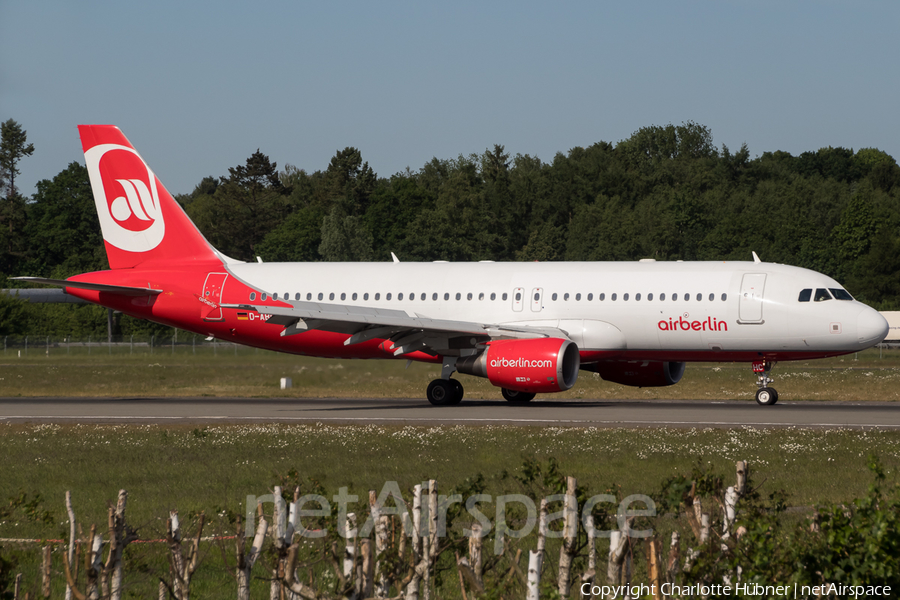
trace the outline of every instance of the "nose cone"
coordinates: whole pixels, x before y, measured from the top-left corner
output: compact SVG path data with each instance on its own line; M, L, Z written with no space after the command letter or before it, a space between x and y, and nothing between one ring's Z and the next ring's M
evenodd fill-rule
M880 343L887 335L889 331L889 326L887 320L878 312L873 309L867 308L859 314L857 322L857 328L859 344L866 347Z

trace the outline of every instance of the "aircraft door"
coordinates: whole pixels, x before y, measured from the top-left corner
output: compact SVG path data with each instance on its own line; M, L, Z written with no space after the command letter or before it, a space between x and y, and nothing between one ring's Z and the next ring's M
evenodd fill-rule
M739 318L738 322L744 324L763 323L763 298L766 274L752 273L748 273L743 275L739 305Z
M524 288L518 287L513 290L513 310L520 313L523 309L524 299Z
M201 308L201 318L206 321L223 321L224 317L221 305L220 307L225 280L229 277L227 273L209 273L205 281L203 290L200 298Z
M543 296L543 288L534 288L532 292L531 299L531 308L532 312L539 312L542 310Z

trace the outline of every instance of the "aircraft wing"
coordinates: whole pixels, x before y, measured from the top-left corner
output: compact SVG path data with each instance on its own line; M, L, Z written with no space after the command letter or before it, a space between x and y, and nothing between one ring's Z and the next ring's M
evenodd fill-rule
M289 336L313 330L331 331L351 335L343 344L351 345L375 339L386 339L392 341L396 356L417 351L433 354L443 354L449 351L473 348L478 344L497 339L551 337L569 338L564 331L554 328L543 328L479 323L429 318L410 311L298 301L289 301L290 307L277 307L248 304L221 304L223 308L253 311L270 316L265 323L283 327L281 336Z
M156 289L93 283L76 281L54 279L35 277L14 277L10 280L19 280L28 282L78 289L82 289L112 293L128 296L154 296L160 294L163 290Z

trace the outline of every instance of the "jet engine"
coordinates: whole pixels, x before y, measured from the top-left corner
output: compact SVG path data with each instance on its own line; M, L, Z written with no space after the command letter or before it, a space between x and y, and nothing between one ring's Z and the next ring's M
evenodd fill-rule
M608 361L583 365L582 369L598 373L602 379L624 385L640 387L659 387L672 385L680 382L685 370L685 362L644 361L620 362Z
M564 391L570 389L576 381L580 364L580 357L577 346L571 341L558 338L530 338L492 341L488 343L487 347L481 354L460 358L456 364L456 369L461 373L487 378L492 385L515 391L530 393L543 393Z

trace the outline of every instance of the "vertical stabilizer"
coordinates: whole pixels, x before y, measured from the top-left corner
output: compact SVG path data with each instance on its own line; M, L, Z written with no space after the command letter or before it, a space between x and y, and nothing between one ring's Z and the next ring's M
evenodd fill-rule
M160 263L222 262L221 256L207 241L119 129L110 125L80 125L79 130L110 267L114 269L130 268L147 263L153 264Z

